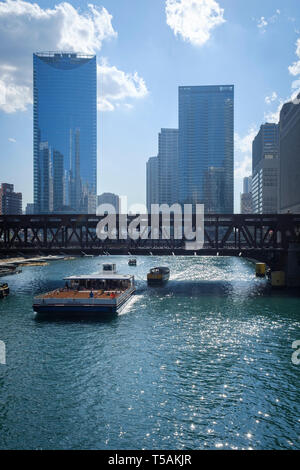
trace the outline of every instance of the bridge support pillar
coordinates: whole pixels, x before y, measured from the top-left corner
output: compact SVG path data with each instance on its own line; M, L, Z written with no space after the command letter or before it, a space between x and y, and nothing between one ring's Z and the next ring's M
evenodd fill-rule
M300 243L290 243L287 257L286 262L285 270L286 282L287 287L300 287Z

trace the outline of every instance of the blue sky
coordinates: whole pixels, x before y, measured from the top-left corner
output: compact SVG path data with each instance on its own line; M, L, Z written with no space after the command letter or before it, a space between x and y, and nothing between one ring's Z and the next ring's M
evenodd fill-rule
M98 62L98 193L109 191L128 196L130 203L145 202L145 165L148 158L157 154L157 135L161 127L178 127L178 85L235 84L235 206L238 211L242 179L249 174L251 167L251 142L260 125L267 121L276 122L281 103L290 99L300 87L300 0L292 0L165 0L107 0L86 2L79 0L62 3L44 0L37 2L8 0L0 2L0 182L15 183L15 189L22 192L24 205L32 200L32 52L39 50L76 50L96 53Z

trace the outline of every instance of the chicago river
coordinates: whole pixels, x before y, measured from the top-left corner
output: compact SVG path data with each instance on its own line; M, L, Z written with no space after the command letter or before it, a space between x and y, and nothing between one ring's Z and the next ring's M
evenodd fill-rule
M6 364L0 364L0 449L257 449L300 449L300 407L299 380L300 366L292 362L293 342L300 339L300 295L288 290L271 290L267 281L255 278L255 266L246 260L235 258L137 257L137 267L128 267L128 257L96 257L52 262L47 266L24 267L20 274L3 278L0 282L8 282L11 290L10 295L0 301L0 339L6 345ZM37 319L32 310L33 296L64 285L64 276L99 272L104 261L116 263L119 272L136 275L137 293L118 316L109 319L63 320ZM145 281L147 272L155 265L170 266L171 279L165 287L149 288Z

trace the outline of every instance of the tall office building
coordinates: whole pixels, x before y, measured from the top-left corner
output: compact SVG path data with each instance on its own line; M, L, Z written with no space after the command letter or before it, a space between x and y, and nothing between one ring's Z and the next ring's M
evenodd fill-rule
M32 203L27 203L25 212L27 216L28 215L33 215L35 212L34 204Z
M245 177L243 181L243 192L240 196L240 210L241 214L250 214L253 212L252 195L252 178L250 175L249 177Z
M151 204L159 204L159 168L158 157L150 157L146 165L146 199L147 209L148 213L151 213Z
M285 104L281 110L280 119L280 175L279 210L282 213L290 212L300 214L300 103L294 103L290 102ZM300 100L300 93L297 98Z
M96 184L97 170L96 139L97 111L96 107L97 95L96 56L74 53L49 52L51 53L34 53L33 58L34 81L34 199L36 213L63 212L73 212L94 213L96 206Z
M247 194L252 193L252 176L248 176L250 177L244 177L243 182L243 193Z
M252 150L252 190L253 212L263 214L270 214L278 212L279 180L279 124L267 123L262 125L259 132L253 141Z
M191 203L201 203L205 205L205 213L233 213L234 132L234 85L224 86L187 86L179 87L179 174L178 178L179 192L179 200L180 204Z
M178 129L167 129L163 128L159 134L158 141L158 173L159 195L158 194L159 204L166 204L171 205L178 202Z
M14 193L14 184L2 183L0 189L0 215L22 215L22 193Z
M97 196L97 207L99 207L101 205L108 204L114 207L116 213L119 213L120 207L119 208L120 200L119 196L113 193L102 193L101 195Z

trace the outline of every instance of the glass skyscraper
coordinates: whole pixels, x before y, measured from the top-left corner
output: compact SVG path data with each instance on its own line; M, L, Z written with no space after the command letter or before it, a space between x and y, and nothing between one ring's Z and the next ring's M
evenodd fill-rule
M158 157L150 157L146 165L146 199L147 209L148 213L151 213L151 208L152 204L159 204L159 166Z
M281 110L280 117L280 172L279 209L281 213L289 213L300 214L300 92L296 100L284 104Z
M158 177L159 183L159 204L166 204L171 205L178 202L178 189L177 185L178 181L178 129L169 129L163 128L159 134L158 143L158 157L159 173Z
M205 213L233 213L233 196L234 190L233 186L234 166L234 85L224 86L185 86L179 87L179 166L178 187L179 200L180 204L205 204Z
M252 189L253 213L267 214L278 213L279 181L279 173L280 165L279 156L280 152L279 133L279 125L274 123L265 123L260 127L260 131L255 138L252 145L252 165L253 169L252 178Z
M50 53L34 53L33 58L34 90L34 203L35 213L64 212L95 213L96 205L97 183L97 89L96 56L74 53L48 52Z

